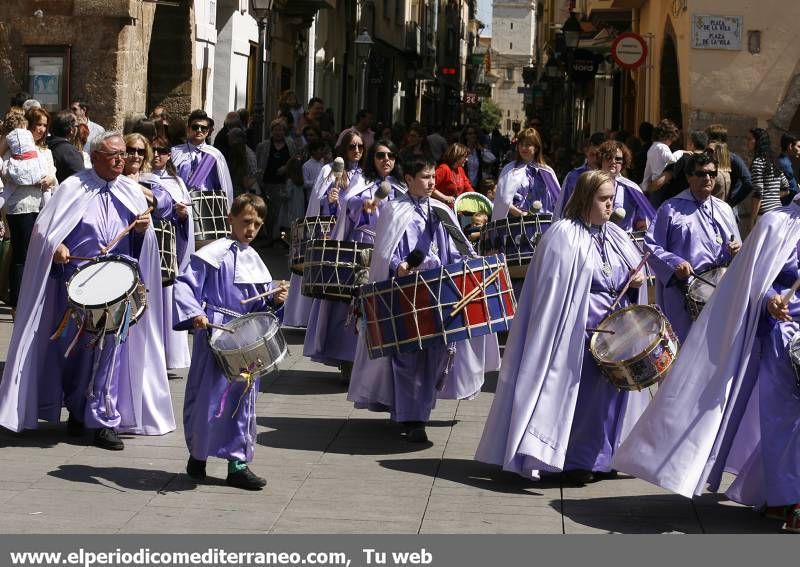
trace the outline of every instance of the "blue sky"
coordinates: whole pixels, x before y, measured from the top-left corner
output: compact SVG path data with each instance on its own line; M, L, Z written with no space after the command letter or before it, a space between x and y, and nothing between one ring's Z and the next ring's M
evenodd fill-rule
M478 18L487 26L481 35L483 37L487 37L491 36L492 10L492 0L478 0Z

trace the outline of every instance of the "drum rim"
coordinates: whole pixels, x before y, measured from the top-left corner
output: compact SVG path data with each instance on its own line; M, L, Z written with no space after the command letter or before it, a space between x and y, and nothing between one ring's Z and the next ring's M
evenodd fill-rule
M600 322L597 329L602 330L606 322L621 316L622 313L642 308L645 308L660 315L660 326L658 336L639 354L626 360L611 360L601 357L596 354L596 340L603 333L594 332L590 338L589 351L598 363L621 366L633 364L647 357L661 342L661 335L665 334L668 321L661 311L651 305L633 304L635 305L629 305L612 313Z
M696 284L708 285L696 278L688 285L686 293L687 298L695 302L695 303L705 305L708 301L699 301L696 297L692 296L692 291ZM698 275L703 276L703 275L718 271L722 271L723 275L726 273L729 267L727 266L715 266L715 267L707 269L701 272L697 272Z
M101 256L78 267L66 282L67 298L69 303L84 310L93 310L106 308L117 303L121 300L132 295L140 285L144 287L141 274L138 268L138 263L121 255L114 256ZM117 261L125 263L132 268L137 278L122 296L118 297L112 301L98 304L84 304L77 301L69 296L69 288L72 281L78 274L86 268L92 265L108 262L110 261Z
M280 322L277 316L273 313L268 311L249 313L233 319L224 324L234 330L246 321L256 318L265 317L273 319L276 323L272 332L261 337L260 340L268 340L277 335L280 330ZM215 347L213 342L215 337L222 336L226 331L215 329L213 333L208 334L208 342L212 349L220 353L232 353L257 343L259 341L254 341L235 349L223 349Z

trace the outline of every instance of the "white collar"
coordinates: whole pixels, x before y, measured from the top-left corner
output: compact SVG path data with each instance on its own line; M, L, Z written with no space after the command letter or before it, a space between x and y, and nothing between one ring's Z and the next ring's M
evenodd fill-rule
M271 274L256 251L250 246L242 244L230 238L226 237L215 241L205 246L195 253L195 255L216 269L220 267L226 255L232 251L235 255L235 263L234 284L266 284L272 281Z

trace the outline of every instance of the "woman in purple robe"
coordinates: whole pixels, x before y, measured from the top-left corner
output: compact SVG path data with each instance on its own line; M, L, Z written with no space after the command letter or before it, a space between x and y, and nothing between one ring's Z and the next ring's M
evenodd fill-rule
M357 335L354 321L349 321L350 304L319 299L313 299L304 343L303 354L316 362L339 367L343 383L349 382L355 351ZM360 204L366 183L362 173L362 167L365 160L364 145L362 139L356 131L345 133L338 151L345 162L345 170L340 180L334 179L317 188L311 198L318 200L320 213L337 216L336 226L332 235L333 239L346 241L353 240L346 232L350 201L355 198Z
M253 458L256 435L255 399L260 388L257 377L252 384L243 381L230 382L216 361L208 342L208 324L223 325L237 316L268 309L268 300L260 299L243 304L242 300L254 297L270 289L272 282L270 273L250 244L262 226L266 213L266 205L261 197L251 194L242 194L235 198L229 216L233 237L220 239L205 246L192 256L189 267L180 275L175 284L175 330L195 329L192 362L187 380L184 404L184 433L190 455L187 465L187 475L196 480L206 479L206 459L211 456L228 460L227 485L256 491L266 485L266 480L254 474L248 467ZM285 290L274 294L274 303L282 303L285 299Z
M615 140L608 140L600 145L598 149L598 157L601 169L609 174L613 180L615 191L611 221L627 232L646 230L655 215L655 210L637 184L624 177L621 172L631 166L632 158L631 153L625 144Z
M626 433L648 402L650 393L620 391L603 376L588 349L590 329L595 328L607 317L619 294L629 280L632 288L639 288L645 280L641 272L634 272L640 257L626 233L609 221L613 210L615 190L611 176L599 170L582 174L560 220L543 236L527 274L515 319L507 344L496 393L476 455L477 460L500 465L505 469L536 480L542 472L565 472L570 482L581 483L612 476L611 457ZM621 308L637 300L638 290L634 289L618 301Z
M715 158L708 154L693 154L687 164L689 188L661 204L645 238L645 245L652 254L650 265L655 273L657 282L656 297L661 309L670 321L681 342L685 340L693 323L686 306L687 287L693 274L701 274L711 269L728 265L741 246L741 240L734 212L728 204L712 195L718 170Z

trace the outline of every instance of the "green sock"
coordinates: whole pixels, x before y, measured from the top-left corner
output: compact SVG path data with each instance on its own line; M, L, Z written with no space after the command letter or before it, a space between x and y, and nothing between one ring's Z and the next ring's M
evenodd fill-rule
M228 460L228 474L231 474L240 471L248 467L247 462L234 459L231 460Z

